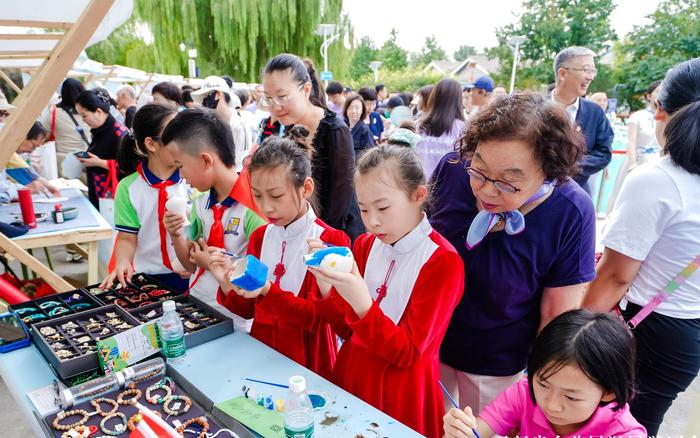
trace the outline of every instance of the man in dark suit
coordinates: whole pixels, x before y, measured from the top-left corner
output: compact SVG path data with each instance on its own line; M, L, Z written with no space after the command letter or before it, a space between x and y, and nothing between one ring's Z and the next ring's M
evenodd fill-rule
M573 179L591 196L591 188L589 184L589 177L605 168L611 160L612 154L612 144L614 133L603 111L597 104L582 97L586 94L588 87L595 77L597 72L594 60L595 53L586 47L568 47L557 54L554 61L554 69L556 85L552 93L552 98L563 105L572 120L585 137L587 149L580 163L581 171Z

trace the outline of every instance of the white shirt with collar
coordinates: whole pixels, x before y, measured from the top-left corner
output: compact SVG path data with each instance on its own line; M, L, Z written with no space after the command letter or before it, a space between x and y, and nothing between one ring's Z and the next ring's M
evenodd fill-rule
M302 256L308 253L308 238L320 238L325 229L316 222L317 217L310 205L305 215L285 227L270 224L266 227L261 249L260 260L269 267L268 280L274 283L276 279L274 272L276 265L281 262L282 248L284 244L283 264L286 272L281 277L279 287L283 290L288 291L297 296L300 290L307 272L307 268Z
M565 110L569 116L572 123L576 123L576 117L579 107L580 101L580 97L577 97L575 101L571 104L565 107ZM551 96L552 100L556 101L555 92L557 90L553 90Z
M387 284L387 293L379 305L385 315L397 325L400 321L412 294L417 279L424 265L439 247L429 236L433 230L425 215L419 225L393 245L384 243L380 239L376 238L373 243L366 264L364 278L373 301L377 299L379 289L387 277L392 261L394 261L394 265L389 274Z

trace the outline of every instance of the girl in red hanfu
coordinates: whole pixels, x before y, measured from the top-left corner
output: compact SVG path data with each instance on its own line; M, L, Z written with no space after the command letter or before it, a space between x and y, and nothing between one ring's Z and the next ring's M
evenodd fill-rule
M317 217L310 203L314 190L310 160L304 146L286 138L270 137L253 154L248 165L253 195L257 207L270 223L255 230L250 237L247 251L258 258L269 267L268 281L264 287L252 292L236 288L228 281L230 262L219 250L212 252L212 272L219 282L218 302L242 317L248 319L254 318L251 335L283 354L324 377L330 378L337 351L336 337L328 324L317 317L315 305L310 299L320 297L315 277L307 272L302 256L309 252L307 240L312 238L336 246L349 246L350 240L344 232L331 228Z
M371 149L359 159L355 180L356 192L364 224L369 232L357 238L353 251L356 263L351 273L341 273L325 269L309 268L316 276L322 299L315 301L319 312L344 340L338 355L333 375L335 383L427 437L439 437L442 433L443 398L439 384L439 348L454 309L462 295L464 278L462 261L451 245L431 227L423 211L423 205L428 195L424 174L419 160L410 148L390 144ZM322 247L321 242L310 242L312 252Z

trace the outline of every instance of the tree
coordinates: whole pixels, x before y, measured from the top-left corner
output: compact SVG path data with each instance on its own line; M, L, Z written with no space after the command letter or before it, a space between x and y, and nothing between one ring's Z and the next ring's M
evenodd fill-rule
M632 31L616 49L616 66L615 78L622 84L617 87L619 94L618 98L625 101L633 110L642 106L641 96L650 83L659 79L663 79L667 70L680 62L696 57L700 51L700 3L696 0L666 0L659 4L656 11L649 16L650 24L634 27Z
M467 59L470 55L476 55L477 51L475 47L468 45L462 45L454 52L453 57L455 61L463 61Z
M352 79L356 80L364 75L371 73L372 71L369 65L372 61L377 60L377 50L371 40L368 36L363 36L359 44L354 50L350 63L348 75Z
M500 60L501 70L495 79L507 82L512 68L513 56L512 51L508 44L510 38L517 35L525 36L526 40L521 47L521 62L518 68L518 89L525 85L547 84L554 81L552 65L555 54L568 46L585 46L600 54L604 54L610 47L610 42L617 38L610 24L610 15L614 7L613 0L578 0L574 2L567 0L525 0L523 4L524 11L518 22L496 30L499 45L487 51L490 57L495 57Z
M319 49L324 37L314 34L319 23L337 23L336 31L342 35L329 49L329 63L335 71L346 71L349 56L342 42L351 31L348 16L341 16L342 0L324 0L322 9L322 0L290 0L283 2L272 0L136 0L133 19L147 27L154 36L153 45L141 46L147 54L140 58L126 58L128 66L171 74L184 74L187 58L179 49L180 43L191 44L198 50L197 64L203 76L211 74L230 74L236 81L255 82L260 81L260 70L270 57L283 52L294 53L302 57L310 56L319 65ZM112 64L121 55L115 50L110 50L109 43L116 46L114 40L129 40L116 31L108 40L97 45L91 52L106 57L96 60Z
M379 59L383 62L382 67L390 71L396 71L404 69L408 66L408 52L397 44L397 31L392 28L389 39L382 45L378 55Z
M428 64L434 60L445 60L447 56L446 52L440 47L434 35L425 38L425 44L417 58L415 64L419 66L424 66Z

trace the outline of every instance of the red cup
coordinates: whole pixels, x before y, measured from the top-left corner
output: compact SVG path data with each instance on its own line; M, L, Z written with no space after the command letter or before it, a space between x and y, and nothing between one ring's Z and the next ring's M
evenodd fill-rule
M21 189L17 191L18 195L19 202L24 223L30 228L36 228L37 224L35 214L32 198L32 194L31 190L27 189Z

